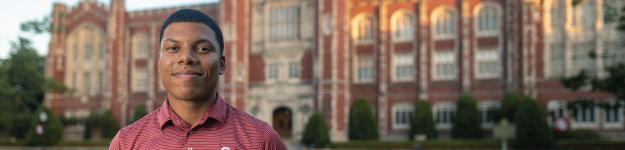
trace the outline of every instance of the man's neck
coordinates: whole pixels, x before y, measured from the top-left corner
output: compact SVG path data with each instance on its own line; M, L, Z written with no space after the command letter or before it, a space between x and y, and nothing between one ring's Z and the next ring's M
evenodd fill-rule
M176 98L169 93L168 96L169 105L176 115L182 119L183 121L192 126L197 122L202 119L204 115L213 104L215 102L217 94L214 92L204 99L194 100L181 100Z

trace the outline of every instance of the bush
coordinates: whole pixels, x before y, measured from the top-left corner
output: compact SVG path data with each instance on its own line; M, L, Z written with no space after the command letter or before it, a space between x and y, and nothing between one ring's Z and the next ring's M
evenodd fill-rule
M378 127L374 117L370 106L366 100L357 100L350 111L349 118L348 135L350 140L377 140L379 137Z
M42 105L35 112L32 116L29 130L27 136L27 145L34 146L41 145L45 137L45 145L52 145L60 142L62 138L63 134L63 125L60 119L56 114L46 107ZM39 118L39 114L44 111L47 113L48 118L46 122L42 123L44 130L44 136L46 137L36 135L36 125L41 122Z
M330 142L329 134L329 130L326 123L325 118L318 112L314 112L309 118L304 131L302 139L302 143L307 144L305 145L310 146L313 142L315 145L315 147L320 148L326 147Z
M113 115L110 110L107 110L103 113L102 118L102 124L101 128L102 130L102 134L103 138L114 138L120 129L119 123L118 123L116 119Z
M569 130L565 132L556 132L555 137L556 135L556 139L565 139L584 140L596 140L600 139L600 135L594 131L593 130L583 129L577 129L575 130Z
M538 101L529 96L525 96L523 100L519 104L518 108L517 108L515 117L516 123L516 134L515 147L521 149L542 149L549 148L551 144L551 129L547 122L547 117L545 111L542 107Z
M133 122L135 122L140 119L147 115L149 113L146 111L146 107L143 105L137 105L139 106L135 107L133 115Z
M484 134L481 125L481 116L477 108L477 101L468 93L466 92L462 94L457 102L457 106L456 117L454 118L453 125L451 130L451 134L452 138L457 139L475 139L482 138Z
M435 128L435 123L434 123L432 111L430 105L427 100L419 100L416 105L415 108L416 108L411 119L411 125L409 133L409 139L414 139L414 136L418 134L425 134L427 137L427 139L435 139L438 137L438 133L436 129Z
M513 123L515 120L516 110L519 105L520 101L522 101L522 97L516 93L514 92L509 92L505 95L501 108L500 117L497 117L496 120L498 123L500 118L505 118L511 123Z
M100 128L102 124L102 117L98 111L91 111L89 117L84 119L84 124L85 126L83 134L83 139L90 139L92 138L91 133L92 130Z

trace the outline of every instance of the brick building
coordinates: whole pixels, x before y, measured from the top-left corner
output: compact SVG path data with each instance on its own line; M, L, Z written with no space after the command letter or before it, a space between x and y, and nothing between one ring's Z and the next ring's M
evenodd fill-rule
M512 91L533 96L557 115L572 118L572 127L596 130L605 138L623 138L623 109L608 111L598 108L583 109L575 117L566 108L566 103L581 97L589 97L601 102L616 100L614 95L584 89L574 93L564 88L556 78L574 74L583 69L590 70L602 77L607 75L601 68L612 63L625 60L625 55L619 42L623 37L615 28L616 22L603 19L603 10L607 8L621 9L624 0L607 0L585 1L573 7L570 0L225 0L220 2L135 11L126 11L123 0L111 0L108 7L94 0L84 0L70 9L64 4L55 3L52 15L55 30L52 34L45 73L78 90L72 94L48 94L45 101L56 113L68 117L87 117L91 110L111 110L122 126L130 124L132 113L136 106L145 105L149 112L161 105L167 93L161 85L156 66L159 46L158 35L161 25L168 15L181 8L188 8L201 10L218 21L223 33L228 67L220 82L219 92L228 103L268 122L283 136L299 140L308 117L315 110L325 115L330 128L332 141L347 141L348 110L356 99L365 99L372 105L383 140L406 140L409 126L409 118L418 99L428 100L433 107L435 122L441 138L448 139L456 100L463 91L471 92L478 101L478 108L483 116L482 124L486 137L490 137L493 123L488 117L487 110L498 108L506 91ZM80 138L81 127L67 127L66 138ZM611 56L594 60L585 55L590 50Z

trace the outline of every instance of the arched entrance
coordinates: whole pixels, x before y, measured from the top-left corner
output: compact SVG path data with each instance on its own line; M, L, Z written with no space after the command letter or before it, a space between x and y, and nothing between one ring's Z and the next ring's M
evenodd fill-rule
M285 138L289 138L291 137L292 127L292 111L289 109L283 107L276 109L273 113L273 127L276 132L282 137Z

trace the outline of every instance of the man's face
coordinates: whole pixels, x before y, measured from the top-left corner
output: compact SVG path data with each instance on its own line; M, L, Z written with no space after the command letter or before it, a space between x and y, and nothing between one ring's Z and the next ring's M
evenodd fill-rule
M164 88L168 91L169 95L180 100L200 100L205 99L214 94L218 82L219 76L225 72L225 56L220 54L219 46L216 40L215 32L205 25L201 23L180 22L182 23L172 23L164 30L161 45L158 64L159 71Z

